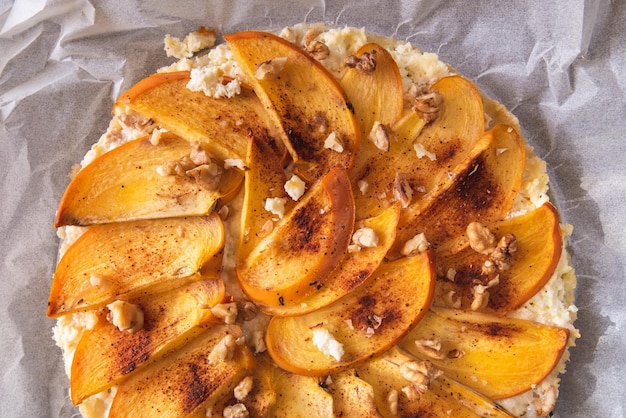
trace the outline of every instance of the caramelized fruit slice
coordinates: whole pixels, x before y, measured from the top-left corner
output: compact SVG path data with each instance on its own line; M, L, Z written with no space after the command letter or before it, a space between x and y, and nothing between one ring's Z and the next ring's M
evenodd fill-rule
M264 312L276 316L288 316L299 315L315 311L334 302L355 289L367 280L383 261L386 253L393 243L400 212L399 206L395 205L388 208L377 217L365 219L355 225L355 230L363 228L370 228L374 230L379 241L377 246L369 248L365 247L357 251L349 251L338 267L331 274L325 282L319 284L319 290L316 282L316 290L297 305L265 307Z
M192 147L188 141L167 133L162 135L158 145L153 145L147 137L129 142L104 154L82 169L71 182L63 195L58 211L55 227L66 225L86 225L144 219L198 215L205 215L211 211L220 197L230 194L233 189L239 188L243 180L243 174L237 169L224 170L215 188L206 186L187 175L161 175L158 171L163 169L164 165L190 155Z
M360 378L352 368L331 377L332 382L327 388L333 397L334 416L339 417L381 417L376 407L374 390L370 384Z
M393 345L413 327L426 312L432 299L435 278L434 263L431 252L427 252L416 256L403 258L390 263L382 264L366 283L334 303L309 314L292 317L273 317L268 325L266 340L268 352L278 366L289 371L306 375L324 375L336 372L362 362L386 350ZM343 345L344 354L340 356L330 351L327 355L313 343L313 337L316 329L328 332L338 343Z
M272 230L237 268L237 273L240 285L249 298L261 305L274 306L295 304L315 290L314 282L323 283L344 257L351 236L345 231L351 231L354 224L354 206L350 184L346 171L341 168L335 168L314 185L300 200L290 213L279 223Z
M528 390L547 376L557 364L565 348L568 338L568 331L562 328L552 327L525 320L501 317L483 313L437 308L433 307L417 326L399 343L400 347L415 356L430 361L445 372L447 376L493 399L500 399L514 396ZM415 342L438 340L441 344L441 352L446 354L443 359L434 358L425 354Z
M265 209L266 199L271 198L283 199L286 214L294 207L294 202L285 191L284 186L287 180L279 157L275 155L269 147L261 141L253 140L249 145L246 164L249 169L245 174L244 193L241 217L241 225L239 243L237 250L238 265L239 265L273 228L273 214Z
M126 300L140 308L144 316L143 328L133 333L120 330L102 317L95 328L85 333L77 346L72 363L70 384L72 401L76 406L89 396L107 389L123 380L133 372L157 359L163 354L184 345L202 329L197 327L212 320L211 308L224 300L225 290L223 281L218 278L203 280L174 290L152 295L143 295Z
M188 280L197 280L196 272L224 246L224 231L222 222L216 214L208 217L199 217L146 220L92 226L70 247L59 262L52 282L48 305L48 316L55 317L78 310L99 308L127 294L140 291L154 285L160 285L167 282L182 285Z
M373 389L375 402L380 413L384 418L401 417L419 417L423 416L434 417L455 417L472 418L482 416L493 416L491 415L480 415L465 406L454 398L451 393L439 393L431 389L419 396L411 397L404 394L402 390L410 387L410 382L401 374L400 366L406 362L414 360L395 347L383 355L357 367L357 372L361 379L369 383ZM397 393L397 407L394 411L389 400L390 393ZM431 387L436 387L440 377L431 382Z
M225 338L236 340L242 337L242 333L238 326L214 325L184 346L157 362L151 364L131 376L119 385L111 406L109 417L120 417L139 416L148 418L169 416L186 417L206 417L206 411L221 399L229 394L234 388L254 367L254 357L245 344L239 345L235 343L227 357L219 361L210 362L209 357L216 346L223 343Z
M360 58L365 54L372 56L376 62L374 70L370 72L359 71L355 68L347 68L339 82L353 106L356 118L359 123L361 135L361 144L354 167L354 172L359 172L369 158L381 152L368 137L375 122L391 127L402 116L404 105L402 79L397 64L389 52L378 44L369 43L364 45L357 51L356 56Z
M427 239L436 249L438 254L447 251L451 251L455 244L455 239L464 233L468 224L475 221L487 223L502 219L510 209L521 184L525 161L525 152L521 139L515 130L504 125L498 125L486 133L471 154L471 158L458 166L452 173L452 180L428 196L428 201L408 208L402 212L398 228L396 242L390 252L390 256L399 256L407 240L420 233L424 233Z
M250 88L242 87L241 93L229 98L216 98L206 95L202 92L193 92L186 87L191 75L188 71L169 73L159 73L151 75L140 81L119 97L115 106L122 108L127 107L145 117L153 120L159 126L191 142L197 141L205 144L208 150L218 158L223 160L230 158L245 160L248 136L253 136L271 145L280 156L284 153L279 141L272 133L273 126L262 104Z
M473 300L472 288L475 284L474 280L484 278L486 282L497 274L499 278L499 283L489 288L489 300L487 309L501 316L520 307L540 290L552 276L558 264L562 250L562 239L558 214L551 204L547 203L531 212L487 226L497 239L511 232L516 238L517 250L510 259L510 269L498 271L490 276L482 275L482 267L488 257L477 252L468 247L456 254L442 254L437 260L443 271L453 269L456 273L453 281L439 280L436 287L435 305L447 307L446 296L453 292L455 297L460 297L461 308L469 309Z
M441 184L449 181L448 174L452 169L467 159L484 132L484 117L481 97L475 85L460 76L451 76L440 79L432 86L432 90L441 95L438 118L428 124L416 112L411 112L402 117L393 127L390 137L389 152L380 151L372 155L364 166L353 177L357 183L361 181L367 184L366 190L356 194L357 219L362 219L373 215L397 199L394 189L396 177L410 187L413 193L412 199L408 199L407 205L414 204L426 193L430 193ZM433 159L426 155L418 154L418 150L432 153Z
M333 418L333 397L321 387L317 378L313 377L294 374L277 369L275 369L274 378L274 388L278 396L276 402L270 410L269 416L280 417L298 417L302 418L319 417Z
M295 45L277 36L263 32L248 31L223 36L231 47L235 58L273 119L276 126L281 126L283 140L295 163L295 171L308 181L319 179L334 167L340 166L347 170L351 168L360 143L360 133L358 125L345 94L336 80L321 64ZM340 151L325 147L329 135L333 135L342 146Z

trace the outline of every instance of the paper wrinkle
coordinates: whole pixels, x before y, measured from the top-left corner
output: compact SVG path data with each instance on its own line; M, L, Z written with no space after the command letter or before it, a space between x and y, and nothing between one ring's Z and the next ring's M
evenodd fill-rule
M530 144L547 162L551 180L551 192L565 222L574 224L572 254L579 281L577 299L581 336L563 380L555 417L622 416L626 409L623 355L626 345L623 329L626 324L624 275L626 254L624 203L626 199L626 140L626 34L622 26L626 18L625 2L592 1L555 3L529 0L504 4L500 2L428 1L396 0L382 6L358 1L258 0L177 2L140 0L115 2L100 0L17 0L0 17L0 201L2 241L0 325L6 337L0 340L0 368L4 369L0 394L0 416L75 416L76 410L69 402L60 351L51 339L53 321L44 318L50 279L56 260L56 237L51 225L72 164L78 163L107 126L114 98L142 77L169 63L161 46L166 33L181 37L203 24L222 33L250 29L274 29L304 21L364 27L369 31L408 40L423 51L435 53L477 84L487 96L497 99L515 112Z

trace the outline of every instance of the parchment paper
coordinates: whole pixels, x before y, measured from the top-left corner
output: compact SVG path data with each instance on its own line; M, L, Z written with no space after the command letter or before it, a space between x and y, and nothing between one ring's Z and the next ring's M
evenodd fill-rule
M161 48L165 33L180 37L202 25L216 28L222 33L254 28L261 29L277 28L303 21L366 27L368 31L409 40L423 50L435 52L481 88L488 96L498 99L518 116L527 139L548 163L553 198L565 222L575 225L571 249L578 277L577 302L582 336L572 354L555 412L557 417L622 417L626 415L624 304L626 299L624 267L626 252L624 204L626 200L626 107L624 97L626 78L626 3L619 1L417 1L364 2L360 1L173 1L0 0L0 222L2 263L0 273L0 417L69 417L76 414L67 397L68 382L61 363L61 353L51 338L54 321L45 317L46 303L59 245L52 225L57 204L69 180L67 174L107 127L114 98L148 73L171 62Z

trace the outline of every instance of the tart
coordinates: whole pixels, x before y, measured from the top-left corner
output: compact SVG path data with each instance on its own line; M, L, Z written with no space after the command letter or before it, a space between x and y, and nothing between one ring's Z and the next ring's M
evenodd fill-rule
M516 118L500 104L483 96L475 85L431 54L422 52L408 43L371 34L356 28L329 28L322 24L301 24L272 33L251 31L224 35L225 42L215 46L216 32L202 28L181 40L166 36L166 52L179 60L136 84L117 99L109 128L77 168L59 206L55 225L61 238L60 259L51 286L47 315L57 319L53 337L62 349L70 384L70 399L85 417L146 416L546 416L553 409L568 353L577 336L573 292L576 280L565 248L572 226L563 224L549 199L546 167L523 138Z

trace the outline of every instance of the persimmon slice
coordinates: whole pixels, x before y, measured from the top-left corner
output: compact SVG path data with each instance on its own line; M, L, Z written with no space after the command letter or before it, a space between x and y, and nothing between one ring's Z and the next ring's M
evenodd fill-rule
M273 317L268 325L266 340L268 352L277 365L286 370L306 375L324 375L331 374L360 363L387 350L415 326L425 314L431 302L434 291L435 269L432 253L427 252L416 256L403 258L381 265L375 273L363 285L332 304L305 315L286 317ZM326 330L343 348L343 355L339 356L335 353L322 351L313 341L316 329Z
M309 181L319 179L334 167L340 166L347 170L352 167L360 142L360 130L351 108L352 107L340 85L324 67L307 53L293 44L275 35L266 32L248 31L223 36L230 46L237 61L247 78L277 126L281 127L282 138L294 161L296 172ZM342 147L334 149L325 146L331 134ZM267 66L267 71L259 76L258 69Z
M546 377L557 364L566 346L569 333L567 329L549 326L530 321L496 316L484 313L432 307L422 321L399 343L400 347L418 358L431 361L449 377L493 399L502 399L517 395L530 389ZM415 342L437 340L441 345L441 352L446 355L439 359L426 355ZM458 355L447 355L454 350Z
M93 330L86 331L79 343L73 356L70 382L72 402L77 405L90 395L100 392L122 381L132 373L153 361L157 360L160 356L186 343L202 329L198 327L215 319L211 313L211 308L222 301L225 295L224 282L218 278L199 281L170 291L130 298L126 301L137 306L144 314L144 323L143 328L133 333L121 331L102 317Z
M69 248L59 262L52 282L48 305L48 315L54 317L79 310L99 308L125 295L169 282L182 285L191 280L199 280L198 271L224 246L224 226L216 214L208 217L199 217L146 220L92 226Z
M165 133L157 145L153 145L148 137L141 138L122 145L102 155L81 170L70 183L63 196L59 206L55 226L72 225L87 225L135 220L185 216L206 215L212 210L220 198L229 194L243 184L243 175L240 170L232 168L224 171L219 178L219 184L213 188L206 187L194 180L193 176L165 174L158 172L167 164L181 160L192 152L192 145L187 141L172 134Z
M280 306L298 303L316 288L316 283L323 283L344 257L350 240L350 236L354 223L354 206L349 178L345 169L337 167L328 173L303 196L298 203L249 254L237 267L237 275L242 288L249 298L256 302L261 306Z

